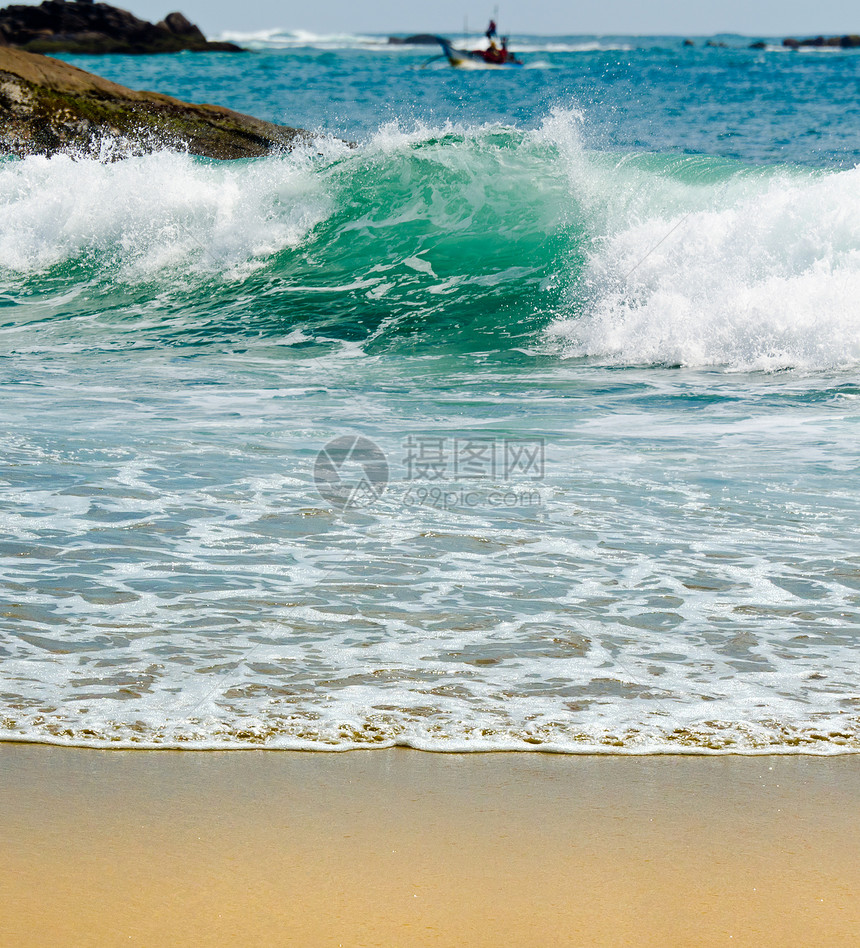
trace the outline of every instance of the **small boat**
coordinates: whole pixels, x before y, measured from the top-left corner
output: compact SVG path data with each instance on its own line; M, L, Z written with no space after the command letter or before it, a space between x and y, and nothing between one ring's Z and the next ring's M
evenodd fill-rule
M482 50L475 50L469 51L456 49L449 40L439 37L438 41L442 47L444 55L452 67L457 68L521 68L524 64L507 50L506 40L500 48L491 39L489 48Z

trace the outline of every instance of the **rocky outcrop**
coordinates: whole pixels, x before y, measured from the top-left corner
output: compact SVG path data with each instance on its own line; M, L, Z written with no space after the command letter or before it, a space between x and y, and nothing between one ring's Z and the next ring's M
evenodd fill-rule
M841 48L845 49L850 48L860 48L860 35L845 35L836 37L828 37L820 36L809 39L799 40L792 38L788 38L783 41L783 46L794 49L805 47L820 47Z
M134 91L60 61L7 46L0 48L0 154L102 153L110 155L149 151L164 147L186 150L193 154L221 159L254 157L289 149L298 142L311 140L313 136L296 129L275 125L218 106L189 104L158 93Z
M180 13L172 13L156 25L138 18L130 12L90 0L46 0L39 5L13 5L0 10L0 42L20 47L28 51L44 53L63 52L96 54L103 53L121 53L140 54L190 51L242 51L234 44L207 41L203 33Z

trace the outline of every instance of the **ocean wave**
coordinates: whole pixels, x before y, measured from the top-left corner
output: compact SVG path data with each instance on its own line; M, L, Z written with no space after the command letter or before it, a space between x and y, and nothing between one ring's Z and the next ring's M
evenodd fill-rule
M307 171L306 155L250 163L202 162L180 153L164 151L114 162L60 156L0 162L0 204L4 221L0 226L0 273L30 276L76 261L119 281L136 282L155 278L168 279L179 270L201 273L244 271L285 248L296 246L330 210L330 201Z
M652 367L682 364L748 369L830 369L857 364L858 169L835 173L746 165L706 156L602 153L588 148L588 124L579 113L558 111L536 128L386 125L355 149L337 141L269 159L221 164L167 151L117 162L37 158L0 162L0 288L9 422L0 431L5 637L0 738L91 746L345 750L402 745L426 750L636 754L839 754L860 752L856 642L860 564L855 556L857 443L852 406L857 386L831 372L731 378L716 372L662 372ZM519 489L530 502L515 510L452 499L450 507L414 504L403 468L412 431L497 442L545 439L547 465L539 482L491 472L484 489ZM372 509L335 510L314 486L314 460L327 440L345 431L366 433L390 459L391 484ZM605 372L604 366L645 365L643 371Z
M669 364L726 366L737 370L836 369L856 365L860 358L860 314L856 302L860 293L860 168L834 174L783 169L739 169L721 160L701 158L666 159L656 175L653 161L627 158L600 169L593 161L584 167L580 151L571 155L571 182L590 208L591 241L585 266L573 277L566 302L546 333L566 356L590 357L613 364Z
M638 48L630 43L623 42L598 40L566 43L554 42L550 39L543 42L530 38L521 42L511 42L511 46L518 53L581 53L604 52L630 52Z
M321 34L299 29L291 30L273 28L259 31L227 31L209 37L214 40L232 42L254 49L274 49L305 48L325 50L344 49L365 49L372 48L391 51L420 51L421 47L390 43L385 35L339 33ZM637 48L634 42L628 39L586 38L545 37L526 36L512 39L511 46L519 53L557 53L628 52ZM460 47L471 49L488 45L484 34L442 33Z
M612 364L707 365L743 370L820 369L853 366L860 360L860 189L860 169L829 173L787 167L755 168L707 156L616 155L587 149L588 127L578 112L556 112L537 129L385 126L356 149L334 141L295 154L227 164L166 152L114 161L33 158L0 162L0 277L9 293L58 279L107 285L115 292L155 282L167 299L205 288L206 299L239 285L285 303L275 316L261 316L252 330L325 327L326 332L379 344L451 343L459 346L520 345L527 339L554 354ZM196 325L193 301L184 295L190 322Z
M228 31L218 34L215 39L234 43L251 48L264 49L314 48L324 50L376 47L389 48L387 37L346 33L319 34L303 30L286 30L278 28L246 32ZM399 48L394 43L391 48Z

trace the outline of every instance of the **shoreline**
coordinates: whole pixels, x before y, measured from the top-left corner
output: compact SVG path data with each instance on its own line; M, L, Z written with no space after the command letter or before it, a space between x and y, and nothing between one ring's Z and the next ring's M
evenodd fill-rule
M116 741L69 742L46 738L1 736L0 751L5 746L24 746L53 748L72 751L140 754L147 753L232 754L240 753L285 754L331 756L364 753L410 752L443 757L450 756L468 758L474 756L538 756L569 758L622 759L677 758L728 758L751 759L784 758L833 759L860 756L860 747L821 743L822 750L814 750L813 746L781 745L741 748L712 748L703 746L627 747L587 745L580 749L551 744L520 746L485 746L477 743L474 748L434 746L392 741L371 745L308 743L285 745L208 743L204 740L158 744L139 744Z
M0 793L6 842L0 853L6 912L0 924L0 941L10 948L73 943L77 946L274 944L283 945L638 945L852 945L860 927L857 806L860 795L860 762L856 756L579 756L538 753L431 754L398 748L377 753L135 753L7 742L0 745Z

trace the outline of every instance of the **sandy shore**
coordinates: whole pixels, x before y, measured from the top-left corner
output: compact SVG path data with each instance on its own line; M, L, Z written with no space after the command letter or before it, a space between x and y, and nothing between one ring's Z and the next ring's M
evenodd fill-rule
M534 755L431 755L403 750L337 754L263 753L105 752L0 744L0 797L3 842L0 857L0 944L7 948L142 946L511 946L855 946L860 928L860 758L595 758Z

